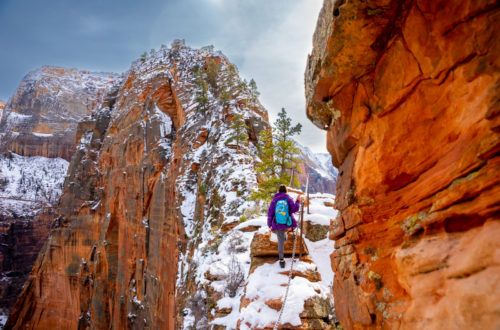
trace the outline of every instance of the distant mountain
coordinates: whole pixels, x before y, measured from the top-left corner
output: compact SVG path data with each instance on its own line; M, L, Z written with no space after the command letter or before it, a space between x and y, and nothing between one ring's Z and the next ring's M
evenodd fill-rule
M68 69L57 67L45 66L31 72L24 77L14 95L5 106L3 113L0 117L0 130L1 152L9 150L23 156L43 156L51 158L60 157L69 161L74 150L76 126L79 121L94 110L100 108L105 98L116 83L120 81L120 76L113 73L95 73L73 69Z
M300 150L300 155L299 157L302 163L299 168L301 173L299 173L299 180L303 189L305 189L307 175L309 175L309 187L311 193L324 193L335 194L338 171L332 164L331 155L326 153L314 153L307 147L297 143Z
M4 107L5 109L5 103L1 101L0 102L0 120L1 120L3 113Z

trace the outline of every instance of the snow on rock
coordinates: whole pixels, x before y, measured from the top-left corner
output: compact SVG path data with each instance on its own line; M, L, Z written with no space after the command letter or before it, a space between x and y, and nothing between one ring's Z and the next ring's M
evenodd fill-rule
M49 158L38 156L28 157L20 156L14 153L10 153L7 155L0 155L0 216L10 217L23 216L31 216L35 214L44 206L54 207L62 191L62 187L69 163L65 160L61 158Z
M305 220L310 222L313 224L317 224L325 226L329 226L330 220L336 218L338 211L332 208L335 200L335 196L327 194L321 194L310 194L310 201L309 210L311 214L305 214Z
M25 156L44 156L52 158L60 157L69 161L74 151L76 126L79 121L94 110L100 108L107 97L109 92L120 83L120 76L112 73L93 73L85 71L48 66L44 66L31 72L24 77L15 93L6 105L0 120L0 143L4 148Z
M216 317L209 324L224 326L228 329L261 329L267 327L272 327L278 318L282 300L285 294L291 258L286 258L286 269L280 268L277 258L250 258L249 250L252 239L255 232L264 233L268 231L266 215L261 215L237 225L224 237L217 251L216 258L208 260L201 272L209 272L211 280L204 280L216 291L223 292L223 275L227 273L228 260L234 255L244 266L246 272L244 284L244 290L240 290L235 297L231 298L225 295L216 302L216 310L225 310L225 313L216 313ZM290 288L282 318L281 323L290 326L310 326L311 319L317 318L314 324L327 328L332 326L335 322L331 289L333 274L329 255L334 251L334 242L328 239L315 242L305 239L310 255L294 263L294 276L290 283ZM325 194L311 194L311 214L307 216L312 219L316 217L335 216L336 212L331 206L325 206L324 201L333 201L336 196ZM234 240L235 232L242 238L239 246L241 252L234 254L228 247ZM324 315L315 315L312 310L323 310ZM244 232L251 227L260 227L254 232ZM320 304L323 308L309 308L311 304ZM296 198L296 194L290 193L291 198ZM320 273L318 277L310 275Z
M329 193L333 194L335 193L338 171L332 164L331 157L329 154L321 153L313 153L309 148L298 143L296 144L300 151L298 159L302 162L300 168L300 172L298 175L299 180L303 189L305 189L306 179L309 175L309 181L310 191L314 193Z

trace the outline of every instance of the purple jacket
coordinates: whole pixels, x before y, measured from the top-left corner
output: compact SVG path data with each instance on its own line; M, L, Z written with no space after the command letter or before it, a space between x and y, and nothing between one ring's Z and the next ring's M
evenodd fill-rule
M298 200L294 202L291 197L290 197L285 193L278 193L275 194L271 203L268 210L268 217L267 221L268 227L272 227L272 230L280 230L289 228L289 226L282 224L278 224L274 221L275 215L275 210L277 201L286 199L289 207L289 213L291 217L292 223L291 228L297 227L296 221L293 215L295 212L299 211L300 207L300 203Z

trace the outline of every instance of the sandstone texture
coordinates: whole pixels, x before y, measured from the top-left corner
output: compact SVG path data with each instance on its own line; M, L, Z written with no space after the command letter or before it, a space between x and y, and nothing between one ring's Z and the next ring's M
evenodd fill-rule
M170 48L164 48L134 63L120 84L103 98L102 106L78 124L76 137L79 142L69 167L58 209L59 216L54 229L41 252L7 323L6 328L29 328L64 329L91 328L176 329L186 324L184 316L194 320L191 298L200 290L198 273L205 257L214 255L221 238L221 228L224 223L237 221L250 191L258 183L254 170L256 137L261 129L268 129L267 112L240 79L235 69L223 55L209 47L194 51L179 40ZM242 113L247 124L249 142L238 147L225 143L234 133L230 127L235 113Z
M1 230L0 241L0 318L0 326L2 326L15 302L42 246L47 238L56 215L55 210L61 193L65 175L68 167L68 162L60 158L48 158L40 156L20 156L10 152L0 155L0 226Z
M8 315L33 265L37 255L48 236L52 223L56 216L55 211L68 165L75 148L76 123L93 110L99 108L104 98L119 79L117 74L97 73L45 66L30 73L24 78L11 100L6 104L0 103L0 224L2 228L2 248L0 252L3 262L0 271L2 278L0 296L0 314Z
M265 234L256 233L253 238L251 245L251 257L266 257L271 256L278 257L278 243L275 236L274 240L271 239L271 232L268 232ZM293 252L293 248L294 238L292 233L288 233L287 238L284 245L284 255L290 257ZM307 255L308 253L307 247L304 243L300 241L300 236L297 240L295 253L298 255L300 254Z
M103 100L115 82L119 81L119 76L111 73L94 73L65 68L45 66L26 75L12 98L5 106L3 113L0 117L0 137L1 147L4 151L9 150L23 156L43 156L52 158L60 157L69 161L74 151L76 127L78 121L95 109L100 108Z
M0 224L0 313L7 316L15 303L22 289L24 283L31 270L40 250L48 236L55 217L54 208L48 208L39 212L36 216L19 218L14 219L10 218L2 217Z
M338 1L326 0L320 14L305 75L308 118L319 127L327 130L327 147L339 172L335 207L341 211L330 227L330 237L335 239L335 251L331 256L335 277L334 290L336 314L345 328L426 329L498 329L500 325L500 173L500 37L498 33L500 10L498 1L417 0L413 1Z

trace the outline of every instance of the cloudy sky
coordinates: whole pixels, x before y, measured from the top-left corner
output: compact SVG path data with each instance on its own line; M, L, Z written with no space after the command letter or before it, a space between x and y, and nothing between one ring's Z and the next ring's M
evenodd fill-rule
M185 39L187 45L194 47L213 45L238 66L241 75L248 80L254 78L261 93L261 101L268 110L272 121L281 107L285 107L294 121L303 124L303 131L298 140L316 152L325 152L325 134L310 123L305 116L303 77L307 56L312 46L312 37L322 0L92 0L0 0L0 100L6 101L12 95L25 74L43 65L61 66L95 71L124 72L139 55L153 48L158 49L161 44L169 44L175 39Z

